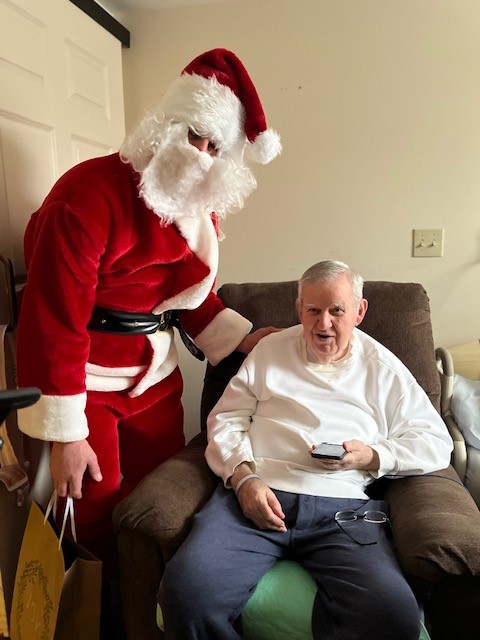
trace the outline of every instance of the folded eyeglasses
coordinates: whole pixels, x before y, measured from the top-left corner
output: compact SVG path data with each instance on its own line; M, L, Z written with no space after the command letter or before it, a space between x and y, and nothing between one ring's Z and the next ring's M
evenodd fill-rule
M341 522L347 522L354 521L360 519L364 520L366 522L381 524L389 521L388 517L383 511L369 510L365 511L362 515L353 510L344 510L336 512L335 516L335 520L340 523Z
M336 512L334 519L343 532L350 537L353 541L362 546L377 544L377 541L367 542L362 542L351 535L347 529L341 525L360 520L368 523L379 524L383 524L388 523L390 526L390 521L386 513L382 511L372 510L367 510L362 514L352 510L345 510Z

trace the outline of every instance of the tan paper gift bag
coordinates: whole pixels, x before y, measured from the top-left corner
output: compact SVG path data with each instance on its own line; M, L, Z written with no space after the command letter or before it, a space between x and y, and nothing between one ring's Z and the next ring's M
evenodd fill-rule
M36 503L32 503L24 535L17 568L10 619L11 640L95 640L99 639L102 565L98 560L74 541L64 538L66 519L70 514L72 525L72 532L75 538L73 514L73 499L67 499L61 534L59 536L47 519L55 497L54 493L44 516Z

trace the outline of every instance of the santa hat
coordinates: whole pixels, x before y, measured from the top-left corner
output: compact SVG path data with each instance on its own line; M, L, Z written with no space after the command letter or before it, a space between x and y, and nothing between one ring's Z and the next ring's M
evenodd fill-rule
M183 71L181 75L171 86L162 103L162 108L168 118L184 122L197 134L211 139L217 147L220 156L228 156L230 151L241 148L247 143L247 153L252 160L264 164L268 163L281 152L280 138L276 131L267 128L265 115L256 89L244 66L235 54L225 49L217 48L200 55L191 62Z

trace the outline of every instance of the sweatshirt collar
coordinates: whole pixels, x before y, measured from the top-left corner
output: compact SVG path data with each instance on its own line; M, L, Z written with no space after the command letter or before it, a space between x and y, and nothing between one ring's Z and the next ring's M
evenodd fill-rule
M323 364L318 362L308 348L306 341L303 342L303 349L304 357L307 367L314 372L323 373L331 373L338 372L344 369L346 364L351 360L352 356L354 340L354 336L352 333L346 354L338 360L327 364Z

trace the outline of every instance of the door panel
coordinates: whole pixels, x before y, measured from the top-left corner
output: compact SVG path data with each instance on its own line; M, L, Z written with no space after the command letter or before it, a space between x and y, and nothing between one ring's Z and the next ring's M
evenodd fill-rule
M72 166L91 157L108 154L118 148L124 136L124 108L120 42L92 20L68 0L49 0L43 3L36 0L0 0L0 253L12 260L17 273L24 272L23 247L23 233L31 213L37 209L57 178Z
M23 238L25 227L32 213L38 208L58 177L72 166L91 157L108 154L118 148L124 136L124 108L120 42L101 27L68 0L0 0L0 254L12 261L17 275L24 273ZM8 612L10 606L16 560L26 513L26 503L18 508L16 492L10 493L0 484L0 546L2 550L0 561ZM23 448L19 430L9 429L13 445L20 460L28 459L33 498L41 502L51 491L48 469L48 448L38 441L28 439ZM0 328L2 337L10 318L4 273L0 271ZM14 331L7 334L7 379L9 388L15 386Z

